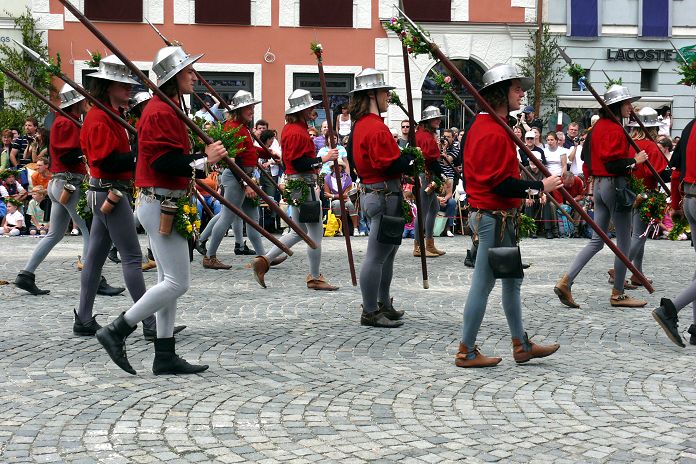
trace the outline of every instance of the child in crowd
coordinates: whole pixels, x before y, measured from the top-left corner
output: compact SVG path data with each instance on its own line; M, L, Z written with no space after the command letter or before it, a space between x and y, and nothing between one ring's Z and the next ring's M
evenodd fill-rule
M24 217L21 212L18 211L18 206L16 202L10 199L7 204L7 213L2 222L3 233L10 236L17 236L21 234L25 231Z
M404 198L410 207L411 208L412 220L404 226L403 238L414 238L415 219L417 212L415 202L415 198L411 190L404 190Z
M29 203L26 212L27 216L30 216L29 231L29 235L47 235L49 224L45 217L45 212L41 207L41 203L46 199L46 190L40 186L35 186L32 190L32 198Z

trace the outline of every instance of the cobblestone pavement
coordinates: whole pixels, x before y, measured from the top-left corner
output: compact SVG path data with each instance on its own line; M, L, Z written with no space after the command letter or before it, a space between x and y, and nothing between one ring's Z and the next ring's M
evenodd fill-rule
M232 254L233 239L224 239L219 258L235 265L231 271L204 271L196 254L190 291L180 300L178 321L189 326L177 339L178 351L189 361L211 364L208 371L198 376L156 377L151 372L153 349L136 331L128 340L129 356L139 375L131 377L115 366L93 338L78 338L71 334L72 310L77 304L80 277L74 266L81 240L72 236L59 245L37 271L38 286L51 289L50 296L34 297L9 286L0 287L0 395L0 462L360 462L364 461L435 462L696 462L696 380L693 369L696 347L680 349L670 343L649 315L661 296L672 296L689 281L696 260L687 242L648 242L645 268L657 288L645 309L610 309L606 270L613 262L606 248L581 275L573 290L582 308L576 311L561 306L551 288L585 240L523 240L523 259L531 264L522 289L526 329L538 342L560 341L562 347L555 356L517 366L512 359L508 330L500 305L500 285L493 292L479 338L484 353L504 357L499 367L467 371L453 365L461 328L462 310L472 272L462 265L469 238L438 239L448 255L429 261L431 289L421 289L419 262L410 256L411 239L399 251L393 289L396 306L406 310L406 325L393 331L359 326L360 291L351 287L342 238L324 240L324 275L342 287L333 294L305 289L306 259L303 245L297 247L296 255L267 275L268 290L259 289L242 259ZM13 280L38 238L0 238L0 279ZM130 297L97 297L96 310L104 324L129 307ZM120 267L109 262L103 271L111 284L121 284ZM358 236L353 242L358 267L364 254L367 240ZM691 324L689 308L682 313L681 329ZM145 273L148 287L156 280L156 272Z

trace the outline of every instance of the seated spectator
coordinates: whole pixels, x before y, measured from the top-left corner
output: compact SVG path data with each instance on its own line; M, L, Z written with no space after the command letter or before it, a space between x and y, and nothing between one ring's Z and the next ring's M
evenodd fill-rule
M31 176L31 183L32 187L40 186L47 190L48 184L53 174L49 171L47 161L43 159L39 159L36 163L36 168L35 172Z
M49 131L43 127L39 127L36 134L35 138L29 144L26 151L27 155L31 160L31 162L36 163L40 159L46 159L48 151L49 135Z
M16 180L17 171L9 169L0 173L0 177L3 181L0 187L0 197L7 199L7 198L11 198L17 201L19 206L25 200L28 194L24 187Z
M352 186L352 178L347 174L346 169L347 162L342 157L339 161L339 168L341 172L340 177L342 191L341 195L344 199L346 209L353 226L353 235L359 235L358 224L358 214L354 205L347 194L350 190ZM331 207L334 215L344 220L340 208L340 198L338 190L337 181L334 168L332 169L331 174L327 174L324 179L324 191L325 197L331 201Z
M332 173L333 161L329 161L324 163L320 171L320 176L325 176ZM329 146L328 135L324 138L325 140L324 145L317 154L318 157L321 157L327 154L329 150ZM341 145L337 145L336 147L339 153L339 161L342 160L347 159L347 153L345 148ZM337 138L334 134L333 140L334 144L337 144Z
M10 236L17 236L26 233L25 221L22 213L18 209L18 203L14 200L9 200L7 204L7 213L2 222L3 233Z
M411 190L404 190L404 199L411 208L412 220L404 226L403 238L415 238L415 220L417 213L415 202L415 198Z
M195 187L205 203L216 216L221 210L221 206L220 202L198 186ZM218 172L214 170L203 180L201 181L212 189L217 191L219 186L217 180ZM203 218L203 206L200 201L196 198L198 213L198 217L201 221ZM213 218L208 218L209 220Z
M455 212L456 208L456 203L453 197L453 179L448 178L444 186L442 194L437 197L441 211L445 212L447 219L445 230L443 233L448 237L454 237L453 229Z
M46 189L39 185L34 187L32 190L32 198L29 202L26 212L26 219L29 226L28 230L30 235L46 235L49 228L49 224L44 211L41 206L45 199L47 194Z
M545 193L539 192L530 192L529 197L525 199L524 208L524 214L534 219L536 223L536 230L532 233L531 238L536 238L538 234L545 232L547 240L555 237L556 216L555 207L548 199ZM522 172L521 177L525 180L541 181L545 176L540 172L534 164L530 164L529 169L530 177L526 172Z

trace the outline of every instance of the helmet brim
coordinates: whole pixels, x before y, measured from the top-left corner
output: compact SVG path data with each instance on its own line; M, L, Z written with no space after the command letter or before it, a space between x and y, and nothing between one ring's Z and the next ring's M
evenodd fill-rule
M196 55L191 55L186 59L180 63L177 67L168 72L164 77L157 79L157 86L160 87L168 81L182 70L199 60L205 54L200 54Z
M129 77L125 76L112 76L104 74L100 70L92 73L87 74L86 77L94 78L111 81L113 82L117 82L135 85L139 85L139 82Z
M361 92L372 90L394 90L396 87L389 85L384 84L386 85L378 85L378 86L362 88L358 89L354 89L349 92L350 96L356 93Z
M285 111L285 115L288 115L297 113L307 109L315 107L323 103L319 100L312 100L311 102L306 104L295 107L290 108Z

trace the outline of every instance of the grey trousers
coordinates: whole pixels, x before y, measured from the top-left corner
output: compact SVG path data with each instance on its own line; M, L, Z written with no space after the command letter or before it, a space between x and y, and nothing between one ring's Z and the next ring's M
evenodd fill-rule
M190 265L187 239L180 235L174 228L168 237L159 233L160 214L160 201L140 195L136 211L139 220L149 236L152 250L157 263L158 283L146 291L125 314L124 318L130 326L134 326L139 322L152 315L156 315L157 338L172 338L176 313L177 299L188 291L190 283Z
M631 243L630 250L628 256L629 259L638 270L642 273L643 269L642 267L644 254L645 244L647 239L647 235L645 235L648 225L646 222L641 219L639 211L635 209L632 212L632 220Z
M625 185L625 177L596 177L594 181L594 220L603 232L608 232L610 220L614 223L617 245L620 251L627 255L630 250L630 239L631 211L621 212L616 211L616 188ZM571 284L587 263L604 247L604 243L595 231L591 240L579 253L571 265L568 273ZM615 277L614 288L623 294L627 267L617 256L614 261Z
M309 236L317 245L316 250L308 247L307 251L311 276L317 279L320 275L321 253L321 242L323 235L323 226L320 211L318 222L314 223L303 223L299 222L299 208L293 207L291 211L291 217ZM303 240L293 229L290 233L281 237L280 241L287 246L290 247ZM275 245L264 256L270 261L281 255L283 251ZM314 198L319 198L319 192L317 187L314 187Z
M40 240L23 270L33 273L43 261L50 252L63 238L71 218L82 233L83 245L82 256L86 259L90 238L90 233L85 222L77 213L76 208L80 196L79 191L74 192L68 204L64 206L58 201L62 192L65 181L61 179L53 179L49 180L48 189L48 195L52 203L51 210L49 233ZM79 187L80 183L75 183Z
M208 224L200 239L205 240L210 236L210 242L207 247L208 251L208 256L215 256L224 236L230 225L233 225L235 243L241 246L243 242L243 221L230 210L224 206L219 214L214 217ZM252 204L252 202L246 198L243 187L229 169L225 169L220 177L224 190L224 195L225 199L242 210L246 214L258 223L259 213L258 207ZM247 227L247 235L253 247L257 254L262 255L265 253L261 234L252 227Z
M421 197L421 207L423 208L424 228L425 238L429 239L433 238L433 233L435 222L439 208L439 204L437 198L437 194L433 192L429 194L424 191L427 186L425 174L420 174L421 187L420 191ZM416 242L420 239L418 217L416 217L414 223L415 238Z
M678 312L690 303L692 304L692 309L694 324L696 324L696 273L694 273L691 284L676 296L672 301ZM696 198L685 197L683 201L683 207L684 213L690 225L693 238L694 232L692 231L696 231ZM696 239L692 239L695 243L696 243Z
M363 304L363 311L367 313L377 312L378 302L385 303L390 302L390 286L392 281L394 260L400 245L381 244L377 239L382 217L385 213L396 216L402 214L401 205L401 195L384 195L372 192L362 196L362 206L364 214L370 219L372 233L369 234L367 250L362 265L359 278Z
M495 285L496 280L488 262L488 250L496 245L495 231L496 220L489 215L471 211L469 219L469 225L474 232L478 234L478 247L473 275L463 313L462 342L467 346L470 358L475 357L473 352L477 335L484 317L489 296ZM521 302L521 289L522 279L502 279L502 305L512 337L522 340L524 335ZM502 241L502 246L514 246L514 233L508 230Z
M94 303L103 267L112 243L118 248L121 259L122 272L126 286L134 302L139 300L145 292L146 288L142 272L142 256L136 230L135 222L128 198L123 198L119 201L110 214L105 215L99 210L107 195L106 192L89 191L87 195L88 201L92 208L93 216L91 231L91 239L87 254L87 258L81 276L80 301L78 312L78 317L84 322L92 317ZM149 328L155 328L155 318L151 316L144 321L144 325Z

